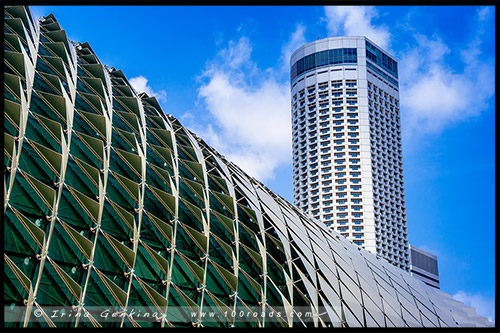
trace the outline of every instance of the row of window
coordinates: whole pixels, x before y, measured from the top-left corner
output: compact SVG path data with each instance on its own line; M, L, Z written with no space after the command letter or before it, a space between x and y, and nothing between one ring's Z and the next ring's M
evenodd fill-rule
M336 213L336 217L339 218L347 218L349 214L345 213ZM351 216L355 218L361 218L363 215L363 213L352 213ZM319 214L320 213L319 209L312 211L312 215L315 216ZM329 215L326 215L325 218L333 218L333 214ZM333 209L330 209L330 211L333 211Z
M307 120L308 120L307 124L311 126L315 125L319 122L321 126L325 122L331 121L334 126L344 125L344 120L346 121L345 125L358 125L358 119L357 121L358 113L353 113L350 112L346 114L341 113L330 115L326 112L327 113L320 112L319 115L315 113L309 113ZM306 126L306 118L304 114L299 118L295 117L293 121L293 129L297 130L298 127L302 128ZM300 137L305 140L305 133ZM297 136L294 140L297 141Z
M333 97L330 105L330 100L324 99L329 97L325 97L318 102L320 103L316 106L316 99L308 101L309 104L307 106L308 111L315 111L317 107L322 108L320 109L327 108L331 105L335 106L339 106L344 104L351 105L356 105L358 102L357 98L351 96L356 96L356 92L352 94L348 94L345 100L345 102L342 94L335 95L331 96ZM293 105L294 109L305 106L305 101ZM305 112L305 107L300 110ZM325 110L320 110L323 111Z
M357 48L340 48L336 49L322 51L311 54L300 59L292 65L291 70L291 81L293 82L296 77L304 73L313 69L330 65L351 64L357 64Z
M343 107L338 107L332 108L331 113L336 115L339 114L345 114L346 111L348 117L352 117L352 112L357 112L358 110L356 106L345 106ZM294 111L293 114L293 120L296 121L298 116L299 116L301 120L306 117L305 116L305 107L302 108ZM308 114L307 114L309 119L314 117L319 114L317 113L316 114L316 109L312 109L314 110L308 110ZM322 109L320 107L319 112L320 115L324 115L329 114L330 108Z
M325 175L329 176L331 175L330 173L332 169L331 167L325 167L327 168L315 169L310 171L311 176L319 175L321 170L321 175ZM307 172L307 168L303 167L300 174L300 179L306 179L307 175L306 170ZM350 171L359 171L360 167L357 165L352 165L348 167ZM346 166L336 166L335 169L337 171L342 171L346 170ZM299 179L298 174L296 171L294 180L296 183L296 185L298 185L297 183Z
M300 151L300 158L301 160L305 159L307 152L309 157L313 157L319 154L323 154L330 153L332 149L337 154L342 153L348 151L349 157L358 157L360 148L358 145L352 145L332 146L332 141L323 141L325 142L320 142L319 146L315 143L308 146L304 146ZM298 147L294 147L294 152L295 160L299 160L299 152ZM341 156L334 155L338 157L343 157Z
M359 131L359 125L357 121L349 121L345 124L341 121L333 119L334 120L326 120L322 121L318 124L316 123L308 125L307 129L308 133L317 129L331 128L335 132L339 132L347 130L348 131ZM306 126L305 122L299 125L295 125L293 129L295 133L300 130L300 133L302 133L306 130ZM305 140L305 132L301 138Z
M357 96L357 89L346 89L345 94L342 89L336 89L331 91L331 95L330 95L328 90L321 92L316 96L315 94L310 95L307 99L307 103L314 103L317 98L320 102L320 103L324 100L329 98L330 96L334 98L342 97L346 96L349 97L353 97ZM296 106L303 106L306 104L306 100L303 96L298 102L294 100L295 101L292 101L294 109L298 107Z
M329 82L328 81L322 82L317 83L317 88L319 93L321 93L328 89L329 86L335 90L340 89L343 85L343 80L334 80ZM303 89L293 95L293 102L298 98L303 98L307 92L308 98L313 96L316 91L316 83L307 87L307 89ZM357 80L345 80L345 86L348 88L353 88L357 86Z

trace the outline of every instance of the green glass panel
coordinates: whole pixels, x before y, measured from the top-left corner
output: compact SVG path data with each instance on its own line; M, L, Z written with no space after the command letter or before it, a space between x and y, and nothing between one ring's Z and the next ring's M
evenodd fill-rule
M123 262L130 268L134 267L135 258L135 254L133 250L121 243L110 235L102 231L102 235L104 236L111 246L115 251Z
M44 184L50 185L51 189L58 180L57 174L47 165L44 160L36 151L33 146L27 142L23 144L22 152L19 158L19 163L18 168L23 170L27 174L32 176Z
M101 138L105 140L107 131L106 130L106 121L104 117L104 116L91 113L83 111L77 111L82 117L88 125L89 126L94 129L94 131L98 133L101 137Z
M21 106L19 102L16 102L8 100L4 100L4 110L6 118L17 128L18 128L20 124L21 112Z
M41 137L45 139L44 141L38 140L35 141L60 153L61 153L61 149L60 145L62 136L63 138L61 124L48 118L44 117L40 115L33 114L34 118L38 120L35 123L30 116L28 119L28 125L29 125L32 123L38 133L37 139ZM29 134L29 127L28 126L27 137L32 138Z
M205 252L206 254L208 241L206 236L202 233L195 230L195 229L191 228L188 226L181 223L177 224L183 228L191 239L200 249L204 254Z
M82 235L76 230L63 221L59 220L59 222L64 229L77 247L83 253L87 259L90 259L92 248L92 242Z

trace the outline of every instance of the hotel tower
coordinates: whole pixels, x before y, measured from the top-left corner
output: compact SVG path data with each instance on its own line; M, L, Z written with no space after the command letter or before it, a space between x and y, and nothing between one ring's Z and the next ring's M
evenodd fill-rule
M318 40L300 47L291 55L291 102L293 137L294 202L305 212L360 246L385 258L395 266L408 270L409 262L404 188L399 96L398 69L396 60L366 37L334 37Z

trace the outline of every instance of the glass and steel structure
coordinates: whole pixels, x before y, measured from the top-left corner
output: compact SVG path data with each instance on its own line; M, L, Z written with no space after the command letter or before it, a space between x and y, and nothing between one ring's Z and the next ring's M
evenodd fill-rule
M172 116L164 112L154 97L136 93L122 72L102 64L88 43L72 44L52 14L36 22L27 7L4 7L5 26L4 107L4 318L6 327L282 327L330 327L484 326L489 324L471 308L428 286L314 221L219 154ZM155 314L153 318L137 315L139 311ZM101 315L113 310L118 316ZM60 316L52 316L55 308Z

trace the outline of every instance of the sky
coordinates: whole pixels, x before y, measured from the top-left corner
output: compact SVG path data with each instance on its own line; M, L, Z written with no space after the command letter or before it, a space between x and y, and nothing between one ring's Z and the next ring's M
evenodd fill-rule
M302 44L330 36L365 35L398 59L402 124L405 188L409 243L438 255L441 289L466 304L474 306L479 314L494 320L495 298L495 142L495 82L494 77L495 7L455 6L408 7L404 6L353 7L347 6L252 6L248 7L122 6L31 6L36 17L53 13L72 41L89 42L102 63L122 70L137 91L155 95L166 112L172 114L220 152L288 201L293 202L291 143L289 60L291 53Z

